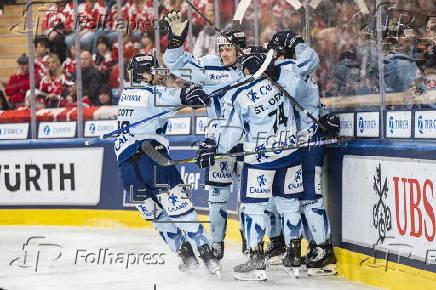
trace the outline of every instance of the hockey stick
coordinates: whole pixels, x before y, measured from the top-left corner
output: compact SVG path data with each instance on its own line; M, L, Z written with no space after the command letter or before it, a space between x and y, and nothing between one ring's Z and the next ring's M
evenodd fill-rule
M260 73L256 72L258 76L262 75L266 78L286 96L291 100L293 104L299 108L302 112L316 124L318 125L320 129L325 130L325 126L319 122L317 118L316 118L306 109L293 97L276 81L274 80L267 74L264 71ZM212 27L225 38L231 43L230 39L224 34L222 30L218 28L196 7L188 0L184 1L193 8L199 15L202 18ZM238 53L244 54L241 48L234 46ZM268 59L268 57L262 65L261 68L264 67L266 69L269 63L266 66L265 64Z
M282 146L283 147L270 148L262 150L252 151L247 151L228 153L221 154L217 154L213 155L214 159L220 159L224 157L232 157L245 156L264 153L282 151L296 149L304 147L319 146L328 145L337 143L341 143L350 139L350 138L343 136L342 135L339 139L335 138L334 139L320 140L302 144ZM172 160L162 154L154 149L152 145L146 141L144 141L141 146L144 153L152 160L162 166L170 166L179 164L190 163L194 163L198 160L195 158L186 159L178 160Z
M146 122L151 121L163 116L177 112L185 107L180 107L173 110L164 111L157 114L138 121L117 129L111 132L103 134L101 136L85 141L85 146L93 145L94 144L101 140L109 138L122 132ZM254 77L251 77L243 81L237 83L231 86L223 88L213 92L209 95L209 99L226 91L233 89L251 82L254 80Z

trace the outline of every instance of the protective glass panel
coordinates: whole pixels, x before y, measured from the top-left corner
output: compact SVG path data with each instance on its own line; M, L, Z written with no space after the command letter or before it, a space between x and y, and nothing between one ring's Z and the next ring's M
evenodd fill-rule
M345 111L356 110L377 110L381 103L377 57L377 47L376 14L371 13L374 7L367 6L365 1L310 1L309 7L311 44L320 57L320 65L315 74L319 85L322 102L333 110ZM363 6L359 7L356 2Z

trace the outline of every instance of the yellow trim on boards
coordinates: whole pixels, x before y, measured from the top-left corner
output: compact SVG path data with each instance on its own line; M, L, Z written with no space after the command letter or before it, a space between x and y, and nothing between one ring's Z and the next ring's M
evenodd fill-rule
M335 252L338 259L337 270L338 268L338 275L344 276L348 279L362 282L369 285L387 289L403 290L417 289L421 290L430 289L436 289L436 273L418 269L408 266L378 259L362 254L336 247ZM62 226L83 226L106 227L152 228L151 223L144 220L136 210L109 210L87 209L0 209L0 225L39 225ZM226 238L233 241L241 241L239 230L239 222L230 218L228 221ZM207 221L208 217L200 214L200 220ZM203 224L208 231L208 223Z

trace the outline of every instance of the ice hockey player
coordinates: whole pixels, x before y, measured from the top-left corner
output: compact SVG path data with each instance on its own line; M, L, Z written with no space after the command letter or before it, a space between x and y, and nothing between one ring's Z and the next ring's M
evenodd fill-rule
M319 59L317 53L310 47L306 44L301 36L290 30L285 30L275 33L268 44L268 48L274 49L277 55L275 63L283 68L304 79L308 79L311 73L315 71L319 64ZM271 199L266 206L266 233L270 241L265 251L265 253L270 265L282 265L283 255L286 251L286 249L279 215L274 203ZM304 83L299 94L304 96L303 90L306 86ZM303 215L302 217L303 225L305 220Z
M304 195L300 197L302 218L303 222L307 222L305 229L306 237L310 242L308 249L308 254L303 258L302 262L306 264L308 275L332 275L336 274L336 259L330 239L331 234L329 221L325 210L321 187L321 177L325 150L324 146L318 146L314 147L301 147L303 175ZM298 109L295 112L298 130L297 137L299 143L311 142L322 138L326 136L335 137L339 131L339 119L333 114L328 112L320 103L318 87L316 83L310 76L313 71L309 70L303 74L297 87L297 91L294 91L294 85L290 85L292 80L284 81L282 84L284 88L290 90L291 95L306 109L324 126L325 130L323 131L305 114ZM289 45L289 40L299 36L291 31L283 31L276 34L268 44L268 48L274 48L278 53L278 60L287 59L280 64L282 69L294 71L298 71L292 63L294 59L298 59L300 51L298 45L294 51ZM295 41L303 42L302 38Z
M195 58L192 54L184 52L183 45L187 36L188 24L188 20L183 20L181 11L172 11L164 18L168 23L170 29L168 49L164 53L164 63L174 75L183 79L202 85L203 89L209 94L219 89L229 86L244 77L242 72L236 68L238 53L235 47L245 48L245 33L238 31L229 31L225 33L226 37L221 36L217 37L217 43L218 55L209 55L199 58ZM209 185L209 217L211 224L211 237L213 250L216 257L222 259L224 252L224 242L227 220L227 203L230 197L232 180L232 172L235 170L236 158L229 157L221 160L205 171L205 184ZM220 115L222 101L218 96L212 100L212 105L207 109L209 120L217 120ZM214 136L214 128L217 124L210 122L207 131L205 141L199 142L198 146L201 148L209 146L208 140Z
M193 251L192 245L198 250L200 256L210 273L220 275L221 264L213 255L202 226L199 222L191 201L183 187L177 185L183 183L180 174L174 166L163 167L153 161L142 152L141 146L144 141L149 142L155 149L163 154L168 154L168 140L162 135L165 131L167 119L163 118L144 123L123 131L115 141L114 148L118 162L118 173L124 189L130 193L137 207L144 219L151 221L169 247L181 257L179 269L183 271L188 271L198 267L198 261ZM198 85L188 85L183 88L167 88L156 85L161 77L154 73L158 65L157 60L151 55L141 54L135 56L130 62L128 67L132 87L124 88L118 106L118 122L120 127L124 127L130 124L169 109L168 105L178 106L183 105L194 106L207 105L209 101L208 97ZM165 184L168 188L158 188L155 184Z
M265 234L265 210L268 200L272 197L278 211L283 218L285 243L289 252L285 264L298 269L300 265L299 261L301 256L300 247L301 224L300 206L298 198L303 192L301 160L300 150L279 150L272 152L245 156L241 180L240 198L245 216L245 236L249 250L249 261L235 267L234 272L235 278L239 280L267 280L266 264L262 241ZM225 124L221 123L217 129L217 139L215 145L211 145L206 149L199 149L197 156L197 162L201 168L214 164L213 154L228 152L242 137L244 141L242 150L251 152L269 148L275 148L295 144L296 125L292 106L289 99L264 76L245 86L228 91L224 97L223 114L222 118L226 120ZM258 47L252 47L247 55L240 58L241 64L247 77L257 71L266 58L265 51ZM283 79L297 85L299 77L291 72L282 70L278 67L271 65L268 70L269 75L276 81Z

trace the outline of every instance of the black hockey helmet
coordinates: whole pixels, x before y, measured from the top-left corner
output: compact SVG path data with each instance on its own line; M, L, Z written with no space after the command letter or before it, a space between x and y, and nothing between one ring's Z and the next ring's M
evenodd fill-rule
M224 32L224 36L222 35L217 37L216 43L218 50L221 45L233 45L240 48L240 49L244 49L246 46L246 37L244 32L237 30L231 30L229 31Z
M261 61L262 57L257 57L256 55L260 54L262 55L266 55L268 51L265 47L261 46L249 46L249 47L243 50L243 54L238 57L238 68L239 70L243 70L246 66L248 62L251 62L252 65L254 60L259 66L263 63Z
M147 54L138 54L131 59L128 66L127 70L129 71L132 85L134 83L139 84L145 81L144 76L143 76L145 72L149 72L153 74L155 70L159 65L158 61L153 55Z

